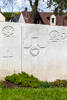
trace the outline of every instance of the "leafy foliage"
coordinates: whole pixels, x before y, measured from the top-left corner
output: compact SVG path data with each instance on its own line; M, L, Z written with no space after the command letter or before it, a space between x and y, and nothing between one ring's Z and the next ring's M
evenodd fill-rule
M33 88L40 87L40 81L32 75L31 76L24 72L17 74L10 75L12 76L8 76L4 79L11 82L17 85L21 85L23 87L32 87Z
M6 21L10 21L10 20L13 16L12 17L12 13L8 12L3 12L2 14L5 16L6 20ZM13 15L20 15L20 13L18 12L14 12Z
M41 82L41 83L40 87L45 88L50 88L59 87L57 88L63 87L67 87L67 80L57 80L53 82L47 82L47 81L45 82Z
M67 80L57 80L53 82L49 82L45 81L45 82L39 80L35 77L32 75L28 75L27 73L23 72L22 73L16 74L14 74L10 76L6 76L5 80L15 84L18 85L20 85L22 87L26 87L39 88L48 88L61 87L67 87Z
M57 80L53 82L52 83L52 87L67 87L67 80Z
M4 82L0 81L0 89L4 87L3 83Z
M12 18L12 13L7 12L3 12L5 13L1 13L5 16L7 22L8 21Z
M44 81L46 82L41 82L40 87L43 88L47 88L51 87L51 82L50 82Z
M64 12L64 10L67 10L67 0L47 0L49 1L48 5L50 8L52 4L55 8L55 12L60 13Z

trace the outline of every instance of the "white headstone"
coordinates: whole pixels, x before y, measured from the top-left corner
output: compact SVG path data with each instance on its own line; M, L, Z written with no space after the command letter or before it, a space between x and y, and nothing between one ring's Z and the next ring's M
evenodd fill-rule
M20 72L21 70L21 26L18 22L18 24L12 23L2 23L1 21L0 26L0 78L2 76L3 77L8 74L10 74L16 72Z

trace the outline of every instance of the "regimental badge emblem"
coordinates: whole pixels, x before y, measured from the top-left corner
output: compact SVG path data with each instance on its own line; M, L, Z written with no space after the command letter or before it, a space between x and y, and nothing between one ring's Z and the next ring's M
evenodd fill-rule
M7 37L9 37L13 35L14 33L14 28L11 26L5 26L2 30L2 34L6 36Z

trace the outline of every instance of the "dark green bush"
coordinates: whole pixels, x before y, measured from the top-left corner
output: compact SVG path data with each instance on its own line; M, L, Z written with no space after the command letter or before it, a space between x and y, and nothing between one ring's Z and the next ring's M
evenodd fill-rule
M32 75L28 75L27 73L23 72L22 73L16 74L14 74L10 76L6 76L5 80L13 83L17 85L21 85L23 87L31 87L35 88L40 87L40 81Z
M51 82L46 82L48 81L44 82L41 82L40 87L43 88L47 88L51 87Z

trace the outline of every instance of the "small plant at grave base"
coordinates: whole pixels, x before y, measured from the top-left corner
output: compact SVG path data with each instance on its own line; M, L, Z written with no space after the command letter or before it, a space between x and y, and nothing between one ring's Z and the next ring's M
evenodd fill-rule
M3 88L4 88L3 82L1 80L0 82L0 89Z
M19 86L22 87L26 87L39 88L48 88L61 87L67 87L67 80L57 80L53 82L49 82L45 81L45 82L39 80L35 77L32 75L28 75L27 73L23 72L22 73L14 74L10 76L6 76L5 80L9 82Z
M55 88L55 87L59 88L63 87L67 87L67 80L57 80L53 82L46 82L48 81L44 82L41 82L41 83L40 87L45 88Z
M27 73L23 72L22 73L16 74L14 74L10 76L6 76L5 80L15 84L17 85L21 85L23 87L29 87L36 88L40 87L41 81L37 79L37 78L32 75L28 75Z
M67 80L57 80L53 82L43 82L41 85L41 87L50 88L58 87L59 88L63 87L67 87Z
M51 82L44 81L46 82L41 82L40 87L43 88L50 88L52 84L51 83Z
M51 83L52 85L52 87L67 87L67 80L57 80Z

